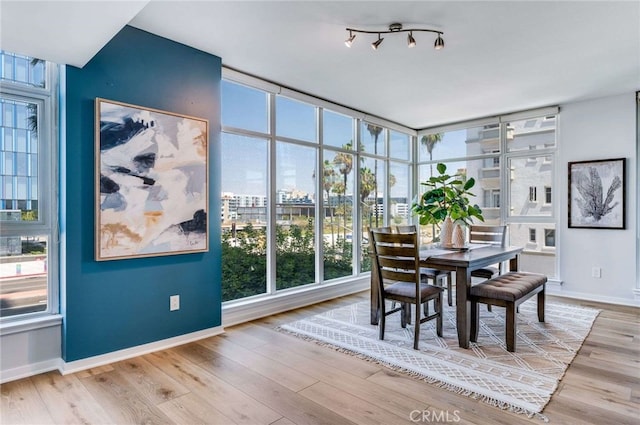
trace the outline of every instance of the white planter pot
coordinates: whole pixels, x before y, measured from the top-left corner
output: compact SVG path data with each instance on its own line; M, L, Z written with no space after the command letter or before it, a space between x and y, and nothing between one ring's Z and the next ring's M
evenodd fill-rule
M452 243L453 223L450 217L446 217L442 224L441 229L440 236L440 240L443 247L451 247Z
M452 243L454 248L462 248L466 246L466 227L459 224L455 224L452 237Z

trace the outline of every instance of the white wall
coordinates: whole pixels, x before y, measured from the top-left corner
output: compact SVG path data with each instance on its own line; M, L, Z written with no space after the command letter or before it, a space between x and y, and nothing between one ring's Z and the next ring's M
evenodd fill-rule
M640 299L634 299L634 290L638 281L636 267L639 255L636 245L637 225L637 193L636 112L635 93L628 94L569 104L561 106L559 126L559 185L561 202L559 233L560 278L564 283L558 288L550 288L550 292L577 298L631 305L640 305ZM573 161L591 160L626 157L626 230L578 229L568 229L567 206L568 186L567 163ZM602 278L592 278L592 267L601 267Z

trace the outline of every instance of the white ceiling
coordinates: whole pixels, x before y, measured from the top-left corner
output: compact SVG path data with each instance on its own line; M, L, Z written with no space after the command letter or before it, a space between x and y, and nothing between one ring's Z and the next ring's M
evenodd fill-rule
M220 56L225 65L328 100L417 129L439 124L635 91L640 89L640 1L475 1L471 2L449 1L333 1L259 2L237 1L83 1L12 2L1 0L0 5L0 45L2 49L81 67L126 24ZM375 36L358 35L351 50L344 46L347 26L373 30L386 29L391 22L399 22L408 27L426 27L443 31L446 48L437 52L433 48L434 34L414 33L418 45L412 49L406 48L406 34L387 35L378 52L369 47Z

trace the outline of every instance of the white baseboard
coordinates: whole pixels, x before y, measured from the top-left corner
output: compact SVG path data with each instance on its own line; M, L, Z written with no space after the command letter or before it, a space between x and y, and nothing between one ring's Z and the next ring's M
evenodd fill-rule
M571 291L555 290L555 288L548 288L546 292L549 295L568 298L611 304L635 307L640 307L640 299L631 299L598 295L596 295Z
M283 292L279 294L223 304L222 311L222 320L223 326L229 326L254 320L286 311L344 296L370 289L370 277L366 275L349 281L305 287L294 290Z
M0 384L3 384L12 381L59 369L60 365L61 359L57 358L37 363L34 363L6 370L0 371Z
M224 333L224 329L221 325L217 327L211 328L162 340L100 355L71 362L65 362L61 360L58 368L61 374L65 375L127 359L162 350Z

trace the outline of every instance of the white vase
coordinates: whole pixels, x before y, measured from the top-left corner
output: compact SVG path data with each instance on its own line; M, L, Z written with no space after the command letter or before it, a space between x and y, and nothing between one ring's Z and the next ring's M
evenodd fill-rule
M443 247L451 247L452 243L453 223L450 217L446 217L442 224L441 229L440 236L440 240Z
M457 224L454 227L452 238L452 243L454 248L461 248L465 247L466 243L466 229L463 225Z

